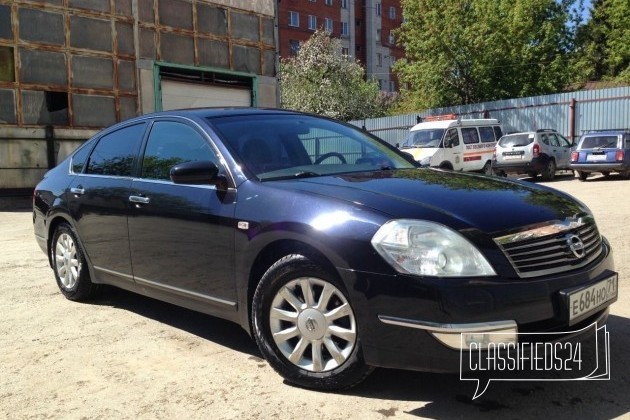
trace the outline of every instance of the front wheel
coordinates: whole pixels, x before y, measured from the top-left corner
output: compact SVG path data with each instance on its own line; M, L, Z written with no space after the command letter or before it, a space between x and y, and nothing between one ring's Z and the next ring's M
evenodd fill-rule
M100 286L92 283L90 277L85 258L76 236L69 224L63 223L56 227L52 239L50 250L50 256L55 277L59 288L63 295L70 300L77 301L86 301L96 296L100 290Z
M321 390L336 390L349 388L361 382L373 369L364 363L360 346L359 331L354 311L340 282L337 278L303 255L293 254L280 259L267 270L256 289L252 305L252 324L255 338L261 352L273 368L289 382L303 387Z

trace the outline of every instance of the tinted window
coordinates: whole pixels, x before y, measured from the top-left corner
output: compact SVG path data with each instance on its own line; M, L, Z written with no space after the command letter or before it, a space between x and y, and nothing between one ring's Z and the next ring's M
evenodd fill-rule
M549 139L547 134L542 134L541 136L541 140L545 145L549 145L550 144Z
M396 151L361 130L329 120L299 115L265 115L246 118L220 118L208 120L221 136L225 143L233 152L237 160L260 179L275 179L299 176L314 176L326 174L337 174L387 168L410 168L415 166Z
M462 136L464 144L468 144L479 143L479 135L477 131L477 128L473 127L466 127L461 129Z
M190 161L211 161L218 165L218 159L205 138L193 128L183 123L167 121L159 121L153 124L147 143L142 164L142 177L155 179L170 180L170 169L177 164Z
M71 167L72 172L77 173L81 173L87 159L89 153L91 149L91 144L86 144L81 146L79 150L72 156Z
M549 135L549 140L552 146L558 146L560 145L557 139L556 135L552 134Z
M93 174L124 176L132 176L133 165L145 128L145 123L125 127L101 137L89 158L86 173Z
M494 131L492 127L480 127L478 128L480 137L482 142L487 143L496 141Z

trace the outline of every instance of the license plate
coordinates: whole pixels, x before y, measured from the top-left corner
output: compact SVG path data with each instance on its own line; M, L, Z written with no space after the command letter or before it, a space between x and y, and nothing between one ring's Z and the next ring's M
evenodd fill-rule
M569 321L577 318L584 314L592 311L607 303L616 299L618 294L618 276L615 274L589 287L578 290L568 295L569 301Z
M509 160L522 159L523 155L519 154L520 155L505 155L503 156L505 160Z
M588 155L586 158L587 161L605 161L607 157L606 154L597 155L591 154L592 155Z

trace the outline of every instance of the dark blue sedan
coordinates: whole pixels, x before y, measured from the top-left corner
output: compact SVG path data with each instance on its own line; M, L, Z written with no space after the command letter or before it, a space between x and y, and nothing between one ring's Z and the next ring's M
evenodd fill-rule
M323 390L347 388L363 380L375 366L435 371L458 371L462 333L490 332L491 342L516 343L521 332L562 332L606 321L610 304L617 298L617 277L609 244L600 234L589 209L575 199L546 187L473 174L418 168L412 158L362 130L330 119L288 111L247 109L199 109L146 115L117 124L97 134L46 175L34 192L34 225L37 241L48 257L60 290L68 299L80 301L95 298L104 283L236 322L254 337L264 357L290 383Z

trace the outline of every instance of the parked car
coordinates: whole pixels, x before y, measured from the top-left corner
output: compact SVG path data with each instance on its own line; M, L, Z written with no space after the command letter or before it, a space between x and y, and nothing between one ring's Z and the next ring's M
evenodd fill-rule
M542 129L537 131L523 132L505 135L497 142L492 164L493 171L496 175L505 176L509 174L526 174L535 179L539 174L546 182L554 179L556 171L569 169L572 145L567 139L555 131L548 129Z
M582 135L578 143L577 148L571 155L571 168L577 171L580 180L585 181L590 173L599 172L606 176L613 172L619 173L626 178L630 178L630 129L623 130L609 130L586 133Z
M496 142L502 135L502 127L497 119L458 119L453 113L443 116L427 117L421 122L411 128L408 136L399 148L412 155L422 166L428 166L457 171L474 171L492 175L491 162Z
M46 175L34 190L33 215L35 238L48 257L61 293L70 300L83 301L96 297L105 283L238 323L255 338L263 356L288 382L315 389L332 390L357 385L375 366L435 371L459 371L462 332L499 332L481 344L516 343L518 332L578 331L594 322L605 323L609 305L616 299L618 280L609 243L600 233L588 207L567 195L542 186L475 174L420 168L408 155L356 127L322 117L281 110L233 109L197 109L150 114L125 121L101 131ZM558 340L574 340L591 329L561 336Z

